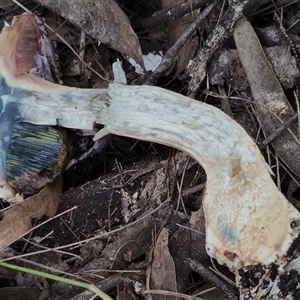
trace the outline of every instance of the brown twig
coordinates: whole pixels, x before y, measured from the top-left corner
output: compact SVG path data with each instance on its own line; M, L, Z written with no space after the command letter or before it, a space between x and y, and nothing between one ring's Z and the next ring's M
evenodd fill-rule
M205 267L200 263L194 260L189 258L188 260L187 258L187 262L191 268L193 270L203 277L208 280L212 283L218 288L222 290L231 300L238 300L237 291L230 285L225 281L217 276L214 272Z
M201 191L205 188L205 183L200 183L202 184L199 184L195 186L188 188L184 190L183 189L182 196L183 197L185 197L195 193Z
M261 145L266 146L270 143L286 129L288 128L290 124L294 122L298 118L298 114L295 114L294 116L287 121L285 122L279 127L263 141L262 141Z

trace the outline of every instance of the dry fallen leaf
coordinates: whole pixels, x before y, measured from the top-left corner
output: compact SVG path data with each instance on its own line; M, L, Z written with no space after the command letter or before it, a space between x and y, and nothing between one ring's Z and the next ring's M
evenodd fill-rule
M117 4L112 0L102 0L94 1L88 0L84 1L64 0L38 0L38 2L52 10L83 30L87 34L121 53L130 57L143 66L142 58L142 54L138 38L132 28L129 20L125 14Z
M172 257L169 251L168 245L169 239L169 232L167 228L163 228L161 232L158 237L153 253L152 268L150 285L152 290L163 290L177 292L177 285L176 280L175 265ZM152 298L156 300L162 300L166 299L166 296L162 295L153 295ZM172 298L167 297L171 300Z
M40 219L44 214L49 217L53 217L58 207L59 203L60 196L62 191L62 179L58 179L57 181L48 185L42 190L38 193L15 205L5 211L1 213L0 230L0 250L8 246L27 232L32 226L30 221L34 218Z

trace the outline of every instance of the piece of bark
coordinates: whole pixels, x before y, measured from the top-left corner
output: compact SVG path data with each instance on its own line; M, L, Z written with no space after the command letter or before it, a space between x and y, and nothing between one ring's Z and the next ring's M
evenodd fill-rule
M135 207L136 212L130 216L134 219L143 214L158 202L158 198L151 197L156 188L159 190L154 194L157 195L160 190L160 201L163 202L167 197L163 198L163 194L167 196L167 185L165 185L163 179L160 183L156 177L161 175L168 176L166 167L163 172L156 173L156 170L161 170L161 158L156 158L150 155L148 158L123 169L125 184L120 186L121 174L114 172L67 191L62 195L58 213L61 213L75 206L78 206L74 211L60 218L70 227L71 231L58 219L53 220L36 231L37 235L42 236L52 229L54 231L52 236L59 244L63 243L68 244L72 243L79 239L83 239L92 232L99 230L108 222L110 227L113 228L122 224L126 224L124 213L124 194L120 191L125 189L128 195L132 195L137 194L139 198ZM124 261L130 262L140 256L152 243L151 234L154 225L159 225L161 214L167 214L165 208L156 216L150 216L138 226L123 232L120 236L122 240L119 244L133 239L129 235L135 236L134 229L137 235L141 235L139 239L134 236L134 243L129 243L124 250L124 256L120 255ZM147 173L142 173L138 176L133 176L146 168L144 167L152 164L154 164ZM148 183L153 180L161 187L153 186L149 188ZM109 250L104 250L112 256L113 247ZM146 189L149 194L147 198L145 198ZM74 238L74 232L78 239ZM110 265L110 260L106 262Z
M289 103L283 90L275 75L273 70L265 55L258 39L250 23L243 16L236 24L234 30L234 38L239 54L240 59L246 74L251 90L252 96L256 103L256 109L259 120L264 130L268 136L272 134L280 126L294 117L295 113L293 109ZM300 174L300 149L299 144L297 123L295 120L292 124L271 142L277 154L288 167L292 171L299 176Z

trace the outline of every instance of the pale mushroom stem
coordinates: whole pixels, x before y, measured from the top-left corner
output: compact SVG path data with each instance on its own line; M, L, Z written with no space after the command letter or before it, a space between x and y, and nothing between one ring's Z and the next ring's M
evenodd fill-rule
M163 144L185 151L198 161L206 171L207 179L203 200L206 224L206 248L209 255L217 259L220 264L227 265L235 274L241 293L241 299L273 299L273 295L277 296L281 294L280 285L281 275L289 273L285 268L289 262L298 256L292 252L299 247L299 226L300 214L285 198L278 190L270 176L267 165L258 148L243 128L225 114L216 108L206 104L160 88L145 86L124 86L112 83L108 88L109 104L101 113L100 123L106 126L94 137L96 139L110 133ZM284 296L289 296L293 299L293 291L289 290ZM292 263L289 268L295 267L297 263Z
M57 125L69 128L79 128L83 130L92 130L96 121L95 117L98 113L101 105L105 105L100 100L105 101L107 90L80 90L50 83L31 74L24 74L17 79L9 73L5 73L5 67L1 69L1 59L0 61L0 68L2 76L0 74L0 120L1 124L0 131L1 138L0 143L1 154L0 159L0 198L5 201L14 204L23 200L23 197L15 192L7 182L6 173L6 168L7 150L10 142L13 125L15 120L24 121L32 124L41 125Z
M282 264L282 259L287 253L292 243L298 236L299 230L294 226L300 219L300 214L285 198L278 190L271 178L266 164L258 148L243 128L221 111L211 106L160 88L144 86L124 86L111 83L108 90L83 90L68 88L68 93L54 91L45 93L15 89L12 93L11 97L22 93L22 100L19 104L19 116L22 121L47 125L59 125L81 129L92 128L94 121L106 126L96 135L96 139L110 133L165 144L186 152L196 159L204 168L207 174L207 182L203 203L206 221L206 234L207 250L210 255L234 270L260 263L267 267L273 263Z
M271 178L265 161L258 148L243 128L221 111L211 106L160 88L143 86L123 86L115 84L111 84L108 90L110 101L109 107L102 112L100 122L106 125L104 129L97 134L95 138L111 133L168 145L186 152L196 159L205 169L207 176L206 190L203 200L206 221L207 247L208 253L222 264L237 269L245 265L250 265L258 262L268 264L275 261L277 257L285 254L293 241L298 235L298 230L292 229L292 223L300 219L300 214L285 198L278 190Z

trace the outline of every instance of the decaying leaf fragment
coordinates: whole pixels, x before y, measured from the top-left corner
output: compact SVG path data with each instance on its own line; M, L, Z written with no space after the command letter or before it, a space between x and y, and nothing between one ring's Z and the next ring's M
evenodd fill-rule
M49 8L83 30L87 34L117 51L132 58L143 67L142 54L138 38L132 28L129 20L125 14L114 0L87 0L83 1L65 0L38 0L36 1Z
M169 236L169 232L167 228L163 228L158 237L153 253L153 257L151 267L151 275L150 288L157 290L163 290L177 292L177 288L175 268L174 262L168 248ZM162 300L166 299L165 296L154 295L156 300Z
M0 250L9 245L23 235L33 227L31 222L33 218L39 219L46 214L49 217L53 217L57 210L62 190L62 179L60 179L48 185L38 193L17 204L2 212L1 211L0 230Z

